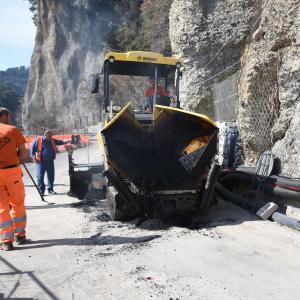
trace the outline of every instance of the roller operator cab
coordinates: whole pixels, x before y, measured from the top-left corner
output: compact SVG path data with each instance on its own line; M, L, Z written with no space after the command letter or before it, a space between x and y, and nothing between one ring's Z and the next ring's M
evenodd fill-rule
M182 61L173 57L166 57L161 54L141 51L135 51L124 53L109 52L105 57L102 72L103 77L95 76L92 82L92 92L97 93L100 79L102 79L104 88L102 106L102 115L103 129L98 134L98 142L104 150L105 160L105 169L104 174L107 179L106 194L113 220L127 219L141 216L152 217L157 214L169 216L175 214L188 215L192 213L205 211L214 201L214 184L219 168L213 162L217 149L217 137L218 129L215 123L207 116L187 111L180 108L180 86ZM122 96L117 90L122 90Z

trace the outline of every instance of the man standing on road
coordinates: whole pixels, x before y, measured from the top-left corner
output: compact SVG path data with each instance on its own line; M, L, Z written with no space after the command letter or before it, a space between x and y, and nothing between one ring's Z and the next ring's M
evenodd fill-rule
M48 183L48 194L58 194L53 190L55 176L54 165L54 161L56 157L57 150L57 145L64 145L66 142L58 140L52 138L53 134L52 130L46 130L43 136L38 137L33 143L31 151L31 155L36 163L36 168L37 184L40 191L43 196L45 192L44 174L47 173Z
M19 129L13 126L8 125L10 122L11 114L6 108L0 107L0 237L1 249L6 251L13 250L13 242L15 238L17 244L23 244L26 240L25 234L26 220L26 214L24 205L25 191L22 176L22 171L19 165L19 160L26 159L28 155L28 152L25 147L25 139Z

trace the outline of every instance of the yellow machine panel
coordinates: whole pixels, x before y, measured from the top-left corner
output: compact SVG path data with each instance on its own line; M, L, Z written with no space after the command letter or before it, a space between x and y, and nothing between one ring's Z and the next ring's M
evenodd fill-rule
M166 57L161 54L152 52L140 51L133 51L129 52L123 53L116 52L112 52L108 53L105 57L105 60L110 60L108 59L112 58L116 61L138 62L143 63L165 64L166 65L174 65L174 66L178 64L182 65L182 61L180 59L173 57Z

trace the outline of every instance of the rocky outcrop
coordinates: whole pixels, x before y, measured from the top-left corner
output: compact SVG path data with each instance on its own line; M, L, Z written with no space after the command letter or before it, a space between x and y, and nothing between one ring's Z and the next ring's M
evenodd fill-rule
M189 0L174 0L170 12L170 36L172 48L175 54L179 55L185 62L185 70L182 85L182 103L184 107L213 116L212 94L210 86L215 81L219 81L239 69L239 61L251 28L251 21L254 15L255 8L253 0L213 0L209 1ZM211 80L207 81L207 79L228 68L230 69Z
M152 50L165 50L169 48L168 33L161 31L161 27L168 19L168 12L171 0L165 1L162 5L159 0L149 1L148 6L141 8L142 0L126 0L122 1L114 0L78 0L74 1L40 0L38 4L38 12L35 19L37 27L35 46L32 58L27 89L23 106L23 123L26 130L35 132L38 124L43 127L69 130L82 127L99 122L101 113L102 89L100 87L100 95L92 96L89 90L89 78L91 74L100 73L104 54L111 49L119 51L133 50L129 46L134 44L133 49L149 50L144 48L143 38L147 39L147 45L153 45ZM143 100L143 87L146 82L123 78L111 83L111 97L114 102L133 100L139 107ZM159 9L159 22L155 22L155 30L152 30L151 21L152 15ZM151 42L152 38L156 40L155 44Z
M290 47L282 52L282 64L279 71L279 88L280 114L272 129L276 138L276 142L273 148L273 151L280 160L282 165L282 173L288 175L299 177L300 175L300 63L299 59L300 55L300 45Z
M181 89L181 103L184 108L214 116L212 84L223 80L240 69L239 90L238 121L243 140L247 164L253 164L261 151L272 147L274 154L282 161L282 172L287 175L300 176L300 147L299 143L300 113L300 68L299 64L300 34L300 4L297 0L173 0L169 16L169 33L173 52L184 60L184 72ZM27 129L35 122L53 128L76 128L96 123L100 117L100 109L101 95L93 96L89 93L88 82L90 74L99 72L104 54L114 39L113 45L122 36L131 36L132 32L127 28L139 14L136 10L142 2L91 0L62 1L54 0L39 0L38 5L37 34L23 110L23 123ZM117 102L121 97L130 100L134 98L137 105L141 104L143 82L127 81L121 80L113 84L111 94ZM153 20L157 26L152 26L149 20L161 6L160 1L144 1L144 11L141 19L149 17L143 24L137 24L131 28L143 27L143 30L154 28L156 33L161 23ZM133 4L134 9L126 23L119 20ZM155 33L141 36L148 39L155 39L161 35ZM123 23L122 31L116 31L116 24ZM159 9L161 19L165 20L164 9ZM164 43L148 41L154 47ZM138 34L134 39L134 45L141 38ZM113 30L120 33L114 37ZM147 5L153 5L152 9L148 10ZM166 6L171 5L169 0Z
M213 104L211 88L214 81L218 82L226 78L237 69L241 69L239 87L238 121L244 144L246 164L254 164L258 156L263 150L272 148L275 155L280 159L282 167L282 173L291 176L300 176L300 82L299 76L300 22L300 4L298 0L269 0L259 1L220 0L210 1L188 0L174 0L172 6L170 14L170 37L173 51L185 60L185 69L182 88L182 102L185 108L213 115Z
M37 34L31 64L27 90L23 107L23 122L26 129L30 129L33 122L52 128L77 128L96 123L100 116L99 95L93 97L89 92L89 76L93 73L99 73L101 69L101 63L113 21L116 16L112 8L103 1L94 1L78 0L74 1L40 0L38 5Z
M241 128L246 154L246 162L252 164L261 151L272 147L275 155L281 160L282 173L291 176L300 176L300 65L299 61L300 47L300 3L296 0L268 0L261 3L261 13L256 33L260 32L259 36L254 34L252 40L247 47L242 58L242 73L240 81L240 88L239 123Z

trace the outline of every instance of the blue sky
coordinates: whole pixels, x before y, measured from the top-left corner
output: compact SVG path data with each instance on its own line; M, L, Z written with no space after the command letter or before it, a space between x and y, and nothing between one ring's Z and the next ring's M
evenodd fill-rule
M5 70L10 67L29 66L34 45L35 33L36 29L31 18L32 18L32 14L29 10L29 6L28 1L20 0L0 0L0 70Z

